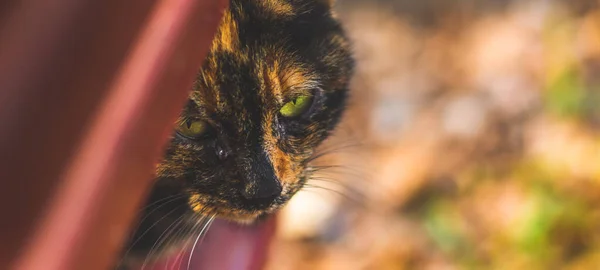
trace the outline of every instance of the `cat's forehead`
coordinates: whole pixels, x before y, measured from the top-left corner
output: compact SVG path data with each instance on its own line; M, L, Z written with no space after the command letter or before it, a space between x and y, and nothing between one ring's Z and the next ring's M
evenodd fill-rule
M282 38L283 33L277 31L281 26L287 23L293 23L299 18L298 14L302 10L285 0L265 0L259 1L233 0L230 6L224 13L211 47L211 51L216 52L221 51L233 53L238 53L243 52L246 48L251 48L255 42L264 39L266 44L274 44L275 41Z
M270 24L280 25L295 19L297 10L288 1L280 0L270 0L268 1L233 1L230 9L226 11L214 39L208 56L200 72L196 89L199 94L192 97L199 105L206 103L236 105L233 101L251 98L252 95L258 95L265 99L273 99L279 102L294 95L304 94L319 86L319 77L314 66L314 62L303 57L300 52L306 45L289 38L288 33Z
M295 96L309 94L320 85L320 77L314 70L301 64L295 60L280 55L275 51L271 52L267 50L258 55L252 55L250 61L245 61L238 58L234 59L227 55L216 53L207 58L213 63L201 69L199 79L191 98L194 103L211 111L219 111L218 103L225 107L237 106L246 107L249 102L259 102L263 108L266 105L280 105Z
M206 59L199 73L191 98L196 105L209 113L244 111L246 107L260 108L260 111L277 111L282 104L300 95L308 94L319 88L328 92L343 88L347 72L345 59L348 59L345 41L339 28L329 12L329 1L321 0L269 0L259 1L231 0L229 9L225 12Z

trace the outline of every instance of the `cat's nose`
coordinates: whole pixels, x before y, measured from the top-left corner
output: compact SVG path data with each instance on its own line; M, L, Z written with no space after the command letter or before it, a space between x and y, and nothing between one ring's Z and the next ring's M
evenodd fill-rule
M244 174L239 176L244 180L244 186L241 192L243 197L261 205L265 204L269 204L282 193L282 184L278 178L267 154L261 149L257 149L255 152L250 154L244 161L246 164Z
M255 186L248 185L243 191L242 194L246 199L251 200L273 200L282 193L282 187L279 181L266 181Z

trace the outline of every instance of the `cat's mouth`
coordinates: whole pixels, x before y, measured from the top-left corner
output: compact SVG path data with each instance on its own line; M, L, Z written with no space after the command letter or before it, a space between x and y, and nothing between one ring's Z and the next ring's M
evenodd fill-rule
M248 224L264 218L274 213L285 205L293 195L297 192L299 188L293 187L284 187L282 193L276 196L269 198L255 199L251 200L240 198L232 200L209 198L205 195L193 194L189 197L189 202L190 207L195 213L203 215L209 215L224 219L241 223Z
M210 203L190 202L190 205L193 211L199 214L206 215L214 215L215 217L246 224L252 223L257 220L270 215L279 209L286 201L279 197L268 203L267 201L260 203L252 202L252 204L245 204L242 206L223 202L219 203Z

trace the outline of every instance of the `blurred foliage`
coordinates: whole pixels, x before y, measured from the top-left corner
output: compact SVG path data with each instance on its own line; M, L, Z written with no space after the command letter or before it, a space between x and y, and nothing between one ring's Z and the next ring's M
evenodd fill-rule
M337 184L326 187L341 192L350 187L362 194L363 205L351 203L332 192L329 200L298 198L285 216L303 214L303 218L281 226L280 239L274 246L269 269L597 269L600 265L600 52L600 2L588 0L564 1L539 0L523 1L472 0L466 1L348 0L338 2L338 13L354 42L358 63L350 110L340 132L331 143L359 141L361 147L351 152L342 151L324 163L344 165L328 179ZM318 218L324 222L317 223L300 222ZM337 209L326 214L324 209ZM304 230L286 229L296 226Z
M586 96L586 92L580 76L581 74L574 69L564 71L558 78L549 83L547 91L545 95L545 103L549 110L552 112L562 116L575 117L583 117L586 113L586 102L590 97Z

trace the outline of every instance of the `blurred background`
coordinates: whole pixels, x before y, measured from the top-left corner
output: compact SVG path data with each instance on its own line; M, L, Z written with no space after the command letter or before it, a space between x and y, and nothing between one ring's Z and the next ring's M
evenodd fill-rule
M337 12L354 43L358 67L353 83L350 109L336 136L320 149L325 155L318 160L319 172L304 191L300 192L280 216L280 232L273 246L268 269L594 269L600 265L600 15L599 2L594 0L464 0L458 1L436 0L338 0Z

